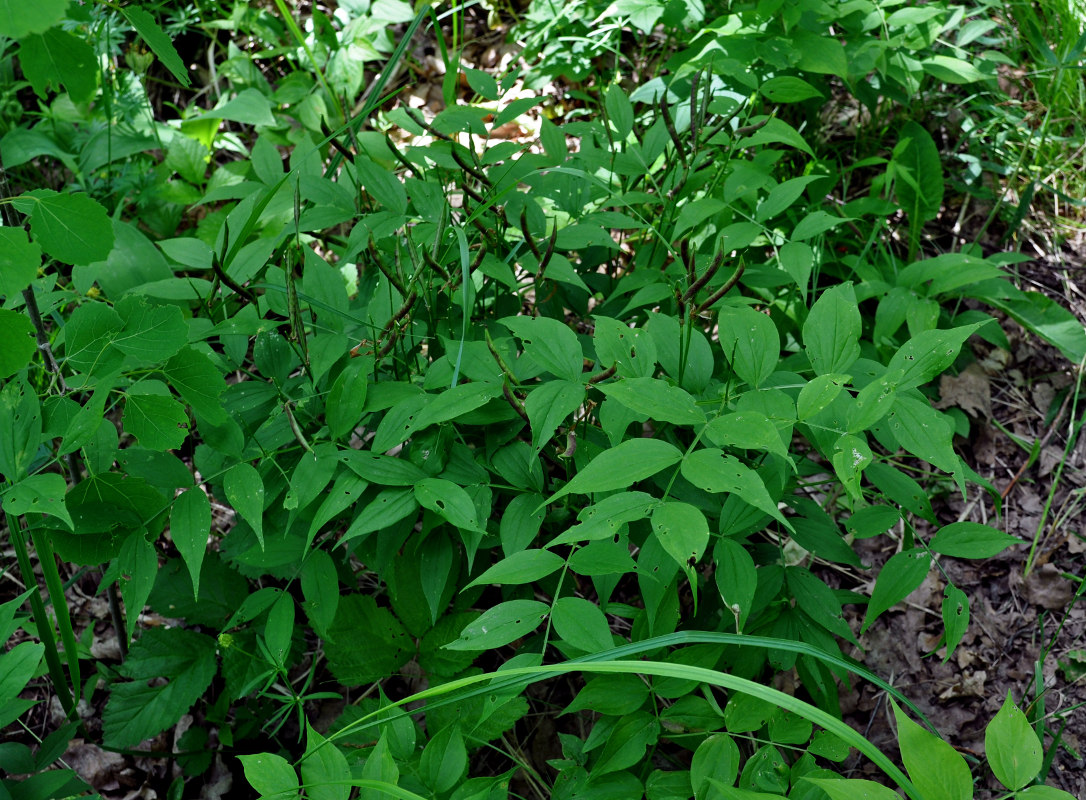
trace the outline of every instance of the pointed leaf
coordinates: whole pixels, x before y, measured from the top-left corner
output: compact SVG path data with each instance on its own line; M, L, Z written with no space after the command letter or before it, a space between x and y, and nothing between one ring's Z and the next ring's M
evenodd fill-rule
M666 501L657 506L652 513L652 527L657 540L666 552L684 569L691 567L701 560L708 543L710 534L708 524L703 513L695 507L687 503L671 501Z
M879 615L904 599L922 583L930 568L931 558L927 552L919 547L897 553L888 560L878 575L861 631L866 631Z
M151 450L167 450L180 448L188 434L189 418L183 406L171 396L152 394L138 394L130 391L126 396L122 421L124 430L137 438L141 446Z
M199 487L188 489L176 498L172 509L170 523L170 535L188 569L194 588L194 597L199 597L199 578L211 528L212 520L210 502L206 494Z
M601 652L614 647L614 642L605 616L598 606L582 598L568 596L557 599L552 609L552 623L556 632L561 639L576 648L589 653Z
M8 378L26 366L34 356L36 349L33 324L26 315L6 309L0 309L0 341L3 345L0 349L0 379Z
M583 352L575 333L566 325L554 318L518 316L505 318L499 321L523 342L525 353L540 365L558 377L575 382L580 381L583 368Z
M7 489L2 500L3 509L9 514L16 516L29 513L39 513L56 517L66 522L70 528L74 527L64 500L67 487L63 476L55 473L39 473L27 477Z
M453 650L488 650L504 646L533 632L545 618L551 609L547 604L533 600L511 600L499 604L489 609L462 631L459 639L444 646Z
M225 423L228 417L219 399L226 386L223 376L206 355L190 347L183 347L166 364L163 370L170 384L201 419L213 425Z
M721 310L718 320L719 341L726 357L738 376L752 386L758 387L776 370L780 355L780 341L777 329L771 318L748 307L737 308L727 307Z
M545 577L560 568L565 562L563 558L548 550L533 549L516 552L493 565L463 588L465 590L477 585L496 584L502 585L531 583Z
M103 206L84 194L61 194L51 190L40 189L24 194L16 203L29 214L32 238L51 256L67 264L83 265L107 259L113 247L114 239L113 227Z
M726 492L735 494L745 502L790 527L767 490L759 475L735 458L718 449L702 448L685 457L681 468L683 477L699 488L714 493Z
M922 332L908 340L892 357L887 368L887 375L900 370L901 375L896 379L896 386L898 390L917 387L927 382L944 371L952 365L962 346L972 333L988 321L985 321L951 329L935 329Z
M34 33L43 33L64 18L68 5L68 0L44 0L30 4L16 0L0 0L0 35L18 40Z
M152 51L171 74L186 88L190 87L191 83L186 69L171 40L158 25L150 14L138 6L129 5L120 9L120 11Z
M959 558L990 558L1010 547L1022 543L1021 540L983 524L964 521L945 525L930 541L931 549L943 555Z
M985 753L993 773L1004 786L1013 791L1022 788L1037 776L1043 764L1043 751L1036 735L1025 715L1013 701L1009 691L1002 707L985 731Z
M969 767L964 758L947 743L909 718L890 698L898 728L898 742L903 763L913 783L923 796L945 800L973 800L973 783Z
M223 484L227 500L241 518L243 518L253 529L263 551L264 546L263 529L264 487L262 479L258 471L248 463L238 463L224 475Z
M525 400L524 405L532 431L532 446L538 454L554 434L560 424L578 409L583 404L585 396L584 384L561 380L552 380L544 383L530 392Z
M58 27L53 27L40 34L31 35L22 40L19 54L21 67L39 97L46 98L50 85L59 91L62 84L75 103L86 102L92 98L97 88L98 69L93 48L84 40Z
M280 755L269 753L243 754L237 756L242 763L245 776L250 785L258 792L262 800L289 800L297 798L300 786L297 774L289 762Z
M697 425L705 423L705 414L696 404L695 398L683 389L659 379L645 377L643 378L625 378L615 382L596 387L603 393L629 408L654 420L680 425Z
M638 481L645 479L682 460L682 452L672 444L656 439L638 438L625 441L610 449L604 451L576 474L571 481L548 499L545 504L549 504L566 495L574 493L585 494L628 488Z
M477 518L475 506L471 498L463 488L448 480L437 478L424 478L416 483L414 490L415 499L424 507L431 510L456 527L466 530L481 530L485 533L485 528L481 528Z
M188 328L180 309L174 305L157 305L140 295L128 295L114 307L125 324L113 340L113 346L125 353L136 358L143 364L157 364L167 360L187 344Z
M859 340L861 329L861 319L852 283L845 283L823 291L812 307L803 326L803 340L807 354L816 373L822 375L845 372L860 355Z

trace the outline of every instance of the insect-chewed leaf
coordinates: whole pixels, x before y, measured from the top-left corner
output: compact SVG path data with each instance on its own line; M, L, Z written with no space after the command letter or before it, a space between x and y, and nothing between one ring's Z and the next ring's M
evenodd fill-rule
M522 341L526 353L541 366L558 377L575 382L581 379L583 360L583 352L575 333L566 325L555 319L543 317L516 316L503 318L500 322Z
M735 458L718 449L702 448L685 457L681 469L683 476L694 485L709 492L718 493L725 492L734 494L750 505L771 516L789 527L787 520L783 517L758 474Z
M672 501L659 503L652 513L652 527L657 539L663 548L684 569L697 563L701 558L708 543L710 534L708 524L704 515L699 509L687 503Z

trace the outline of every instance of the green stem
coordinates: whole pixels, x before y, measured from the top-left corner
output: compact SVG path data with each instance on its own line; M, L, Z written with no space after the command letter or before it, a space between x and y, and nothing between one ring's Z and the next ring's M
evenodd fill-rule
M71 718L75 718L75 690L67 683L54 636L53 624L46 611L40 588L37 583L31 563L24 530L19 526L19 520L8 513L6 519L16 553L21 575L26 586L34 588L29 598L33 616L40 639L45 649L45 657L48 669L54 688L67 715ZM75 652L70 654L70 660L75 658Z

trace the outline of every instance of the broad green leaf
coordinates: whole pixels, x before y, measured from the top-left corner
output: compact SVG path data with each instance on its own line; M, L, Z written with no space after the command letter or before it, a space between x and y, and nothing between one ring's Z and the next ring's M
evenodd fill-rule
M776 370L780 355L780 342L776 327L770 318L747 307L727 307L722 309L718 319L719 341L725 356L739 377L753 386L758 387Z
M848 408L846 415L847 429L849 433L860 433L869 429L889 413L898 397L898 386L901 376L901 371L888 371L884 375L873 380L861 389Z
M333 384L326 403L326 418L332 438L342 439L350 433L360 420L366 399L374 361L373 356L360 356L349 361L347 365L340 373Z
M785 144L812 156L815 154L810 146L799 132L784 120L774 116L768 118L761 116L750 119L751 126L759 126L757 130L750 135L739 140L736 144L736 148L745 148L765 144ZM844 221L837 217L838 222Z
M154 547L145 537L142 531L138 531L125 538L117 558L117 563L122 576L119 582L122 599L127 610L126 621L127 635L130 640L135 631L139 617L147 603L158 573L159 567L157 553Z
M960 642L968 627L970 615L968 596L957 587L952 584L948 584L944 591L944 596L941 607L946 639L946 655L943 662L949 659Z
M699 744L692 757L690 771L690 779L696 798L709 797L710 778L726 786L734 786L739 773L741 755L738 747L730 736L725 733L713 733Z
M951 366L965 341L985 322L981 322L950 329L940 329L924 331L908 340L892 357L887 368L887 374L894 374L900 370L900 377L896 378L897 390L917 387L927 382L941 373Z
M468 753L458 724L454 724L439 731L433 736L424 749L419 762L419 773L425 783L437 793L442 794L451 790L462 781L468 766Z
M157 305L140 295L128 295L115 306L116 311L123 321L123 329L113 338L113 346L130 356L136 358L141 365L157 364L166 361L188 343L188 327L180 309L174 305Z
M578 472L564 487L547 499L545 504L549 504L568 494L588 494L619 489L626 489L683 459L682 452L672 444L657 439L637 438L624 441L614 447L602 452L585 467Z
M585 396L585 389L583 383L561 380L552 380L544 383L530 392L525 400L524 405L532 431L532 446L538 454L551 438L561 423L565 420L583 404Z
M16 698L27 686L33 678L44 654L44 644L25 641L14 646L8 651L0 654L0 709Z
M97 88L98 67L93 48L84 40L58 27L53 27L40 34L32 34L22 40L19 53L21 66L39 98L46 98L50 85L59 90L62 84L74 102L81 103L91 99Z
M583 369L583 352L576 335L569 327L558 320L546 317L517 316L504 318L499 321L523 342L525 354L559 378L574 382L580 382Z
M274 664L280 667L285 666L290 648L295 625L295 603L293 598L289 593L283 592L272 605L268 613L263 630L264 642Z
M22 228L0 227L0 296L11 298L27 288L36 277L41 266L41 250L37 243L30 241L26 232Z
M217 107L190 119L186 123L201 121L224 120L229 120L248 125L261 126L275 124L275 119L271 111L271 101L255 88L248 88L241 91L234 97L221 103Z
M388 528L410 515L417 512L419 504L415 497L413 487L404 488L388 488L381 491L355 518L344 535L341 541L345 542L356 537Z
M816 210L807 214L795 227L790 236L790 240L794 242L802 242L820 235L844 223L852 220L852 218L843 217L820 210Z
M759 221L765 221L773 218L787 209L800 198L807 186L812 182L819 179L818 176L810 175L789 179L773 187L758 207L756 216ZM840 218L836 218L839 223Z
M892 789L877 783L865 779L821 778L812 778L806 777L802 779L808 781L816 786L828 795L831 800L900 800L900 795Z
M871 505L856 511L843 523L847 532L857 539L870 538L884 533L901 520L899 509L890 506L880 505Z
M0 349L0 379L6 379L20 370L30 362L36 350L36 343L33 326L29 318L24 314L5 309L0 309L0 341L3 345Z
M728 731L733 734L750 733L761 729L777 709L770 701L756 696L744 693L733 693L728 699L724 712L724 720Z
M888 560L879 573L874 586L861 632L866 631L879 615L904 599L922 583L930 568L931 558L927 552L919 547L897 553Z
M493 565L463 588L465 590L477 585L496 584L522 584L534 582L554 572L564 564L564 559L549 550L530 549L516 552Z
M844 283L823 291L812 307L803 326L803 338L805 350L817 375L824 375L845 372L860 355L859 340L861 329L861 319L852 283Z
M194 597L199 597L199 579L211 529L212 519L210 501L202 489L197 487L186 490L175 499L170 518L170 536L182 557L190 574L194 589Z
M969 767L964 758L945 741L919 725L908 717L890 698L898 728L898 743L903 763L914 785L923 796L945 800L973 800L973 782Z
M38 513L56 517L64 521L72 529L74 526L64 501L67 485L62 475L55 473L38 473L27 477L7 489L3 496L2 504L4 511L13 516L17 516L30 513Z
M839 373L826 373L815 377L802 388L797 399L797 419L801 421L811 418L830 405L840 393L844 385L851 380L851 376Z
M777 426L764 414L756 411L741 411L723 415L712 420L706 428L706 436L713 444L743 449L762 450L780 455L783 459L788 459L788 452Z
M636 412L643 414L654 420L680 425L697 425L705 423L705 414L696 404L694 397L684 390L659 379L644 377L646 378L625 378L612 383L604 384L597 387L600 391Z
M880 462L874 462L865 469L865 476L888 498L912 513L925 519L934 524L935 518L927 493L916 481L890 465Z
M604 94L604 105L609 121L614 128L618 141L625 141L632 131L634 122L634 113L633 108L626 94L618 84L612 83L607 88Z
M207 690L217 670L215 640L203 634L179 628L152 628L145 631L131 648L125 661L118 669L127 682L113 684L103 717L104 741L111 747L133 747L176 723ZM164 685L148 683L161 678L168 679Z
M789 523L783 517L758 474L735 458L718 449L702 448L685 457L681 467L682 476L699 488L714 493L725 492L735 494L745 502L790 527Z
M497 384L477 383L464 383L445 390L434 396L418 414L409 434L432 425L452 420L479 408L502 393L501 387Z
M801 70L821 74L832 74L844 80L848 77L848 59L844 44L832 35L815 33L798 26L792 33L791 38L793 51L798 57L797 67Z
M121 13L171 74L186 88L190 87L191 83L186 69L171 40L162 30L151 15L140 7L132 5L120 8Z
M178 449L188 435L189 419L183 405L171 396L156 394L146 394L138 393L134 390L144 387L137 385L126 393L124 410L122 420L124 430L136 437L142 447L152 450Z
M248 463L240 463L233 466L224 476L223 485L227 500L241 518L251 526L260 544L261 550L264 550L263 515L265 491L263 481L258 471Z
M326 638L329 630L334 622L340 598L338 577L332 557L322 549L312 549L302 568L300 581L304 600L303 607L314 630L321 638Z
M1041 744L1025 715L1013 701L1009 690L1004 704L985 730L985 753L993 773L1004 786L1013 791L1022 788L1035 778L1042 767L1043 755Z
M1018 791L1015 796L1016 800L1077 800L1074 796L1065 791L1044 785L1034 785Z
M407 195L403 185L395 173L383 167L379 167L366 157L356 159L355 165L360 177L363 188L377 203L380 208L401 215L406 214L408 209Z
M596 604L582 598L569 596L556 599L551 611L554 630L563 641L580 650L590 653L601 652L612 648L614 643L606 617Z
M222 375L206 355L190 347L183 347L164 366L163 371L170 384L201 419L212 425L223 424L228 418L219 398L226 388L226 383Z
M654 533L661 546L676 562L680 567L687 569L693 566L701 559L708 544L710 534L708 524L703 513L695 507L687 503L672 501L661 502L653 511L651 520Z
M340 456L349 468L361 477L375 484L385 486L412 486L427 476L421 469L405 459L397 458L367 451L347 450Z
M103 303L86 303L73 312L64 326L65 346L65 356L68 364L72 369L91 375L106 375L119 369L123 360L123 354L112 347L112 342L123 327L123 322L114 310Z
M806 303L810 279L813 269L815 256L812 247L806 243L789 241L778 249L778 258L781 266L792 278L800 290L802 301Z
M815 622L832 633L858 645L848 624L842 616L841 604L832 589L807 568L790 566L785 568L787 586L798 606L802 610Z
M82 265L104 260L109 256L114 244L114 232L105 208L85 194L63 194L50 190L40 189L24 194L17 202L17 206L30 216L31 236L47 254L67 264Z
M368 754L361 774L362 780L381 781L387 784L397 785L399 777L399 769L389 747L389 734L387 730L382 732L376 745ZM360 788L359 800L387 800L388 794L374 789Z
M899 394L887 416L887 425L896 440L910 453L928 462L947 473L960 471L960 461L953 449L954 424L950 417L934 409L927 400Z
M550 547L577 542L590 542L614 537L624 524L646 518L650 515L652 510L660 501L644 492L623 492L606 498L599 502L583 509L578 516L580 522L548 542L546 546Z
M781 75L770 79L762 84L759 88L759 92L773 103L793 103L815 98L822 98L823 94L811 84L801 78L793 76Z
M385 679L397 672L415 654L415 647L405 628L387 608L378 605L372 595L350 594L340 598L334 622L323 642L330 669L338 681L347 686L355 686Z
M550 610L547 604L533 600L511 600L499 604L489 609L462 631L459 639L446 645L447 650L489 650L504 646L533 632L543 621Z
M943 200L944 180L939 152L930 134L922 126L911 120L902 125L899 136L899 143L894 150L894 191L899 202L909 217L910 225L918 230L919 226L937 216ZM911 236L918 237L915 229Z
M619 720L610 734L592 770L594 777L626 769L644 760L646 749L657 742L660 731L659 723L654 716L646 712L636 712Z
M740 633L752 609L758 582L757 572L752 556L744 547L734 540L726 537L721 537L714 548L714 559L715 565L714 580L726 608L734 616L736 633ZM726 626L731 627L730 618Z
M925 59L921 63L923 70L940 81L953 84L965 84L984 80L989 77L982 73L969 61L940 54L931 56Z
M973 522L963 521L946 525L931 539L930 546L932 550L943 555L958 558L990 558L1010 547L1023 543L1018 538L1008 535L989 526Z
M859 499L861 495L860 480L863 470L873 461L873 455L866 439L862 434L858 436L846 434L839 437L833 445L832 462L835 472L852 499Z
M432 511L457 528L485 532L485 528L481 528L477 516L475 506L471 498L463 488L449 480L429 477L416 482L413 493L420 505Z
M238 756L242 764L246 780L260 795L268 800L290 800L298 797L300 786L298 776L290 762L276 754L268 753L242 754Z
M31 5L19 0L0 0L0 35L19 40L30 34L43 33L51 28L64 17L68 6L68 0L42 0Z
M612 318L594 315L595 328L593 342L596 351L597 365L598 369L606 369L615 364L617 375L623 377L652 377L656 369L657 351L652 335L645 328L631 328L619 321Z
M346 758L334 743L327 740L306 721L306 751L300 765L301 778L308 800L347 800L352 790L351 783L352 773Z

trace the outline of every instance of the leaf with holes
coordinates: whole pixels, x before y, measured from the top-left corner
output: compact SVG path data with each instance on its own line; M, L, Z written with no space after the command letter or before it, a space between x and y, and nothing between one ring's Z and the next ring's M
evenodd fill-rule
M698 508L683 502L667 501L661 503L653 510L651 520L652 527L657 540L666 552L684 569L692 568L702 557L708 544L710 532L705 516Z
M583 361L583 352L576 335L568 326L557 320L545 317L520 316L503 318L500 322L522 341L526 355L557 377L576 382L581 380Z
M735 458L718 449L702 448L685 457L681 469L682 475L695 486L711 493L728 493L735 494L746 503L778 520L790 528L790 525L777 508L777 504L770 495L758 474Z

